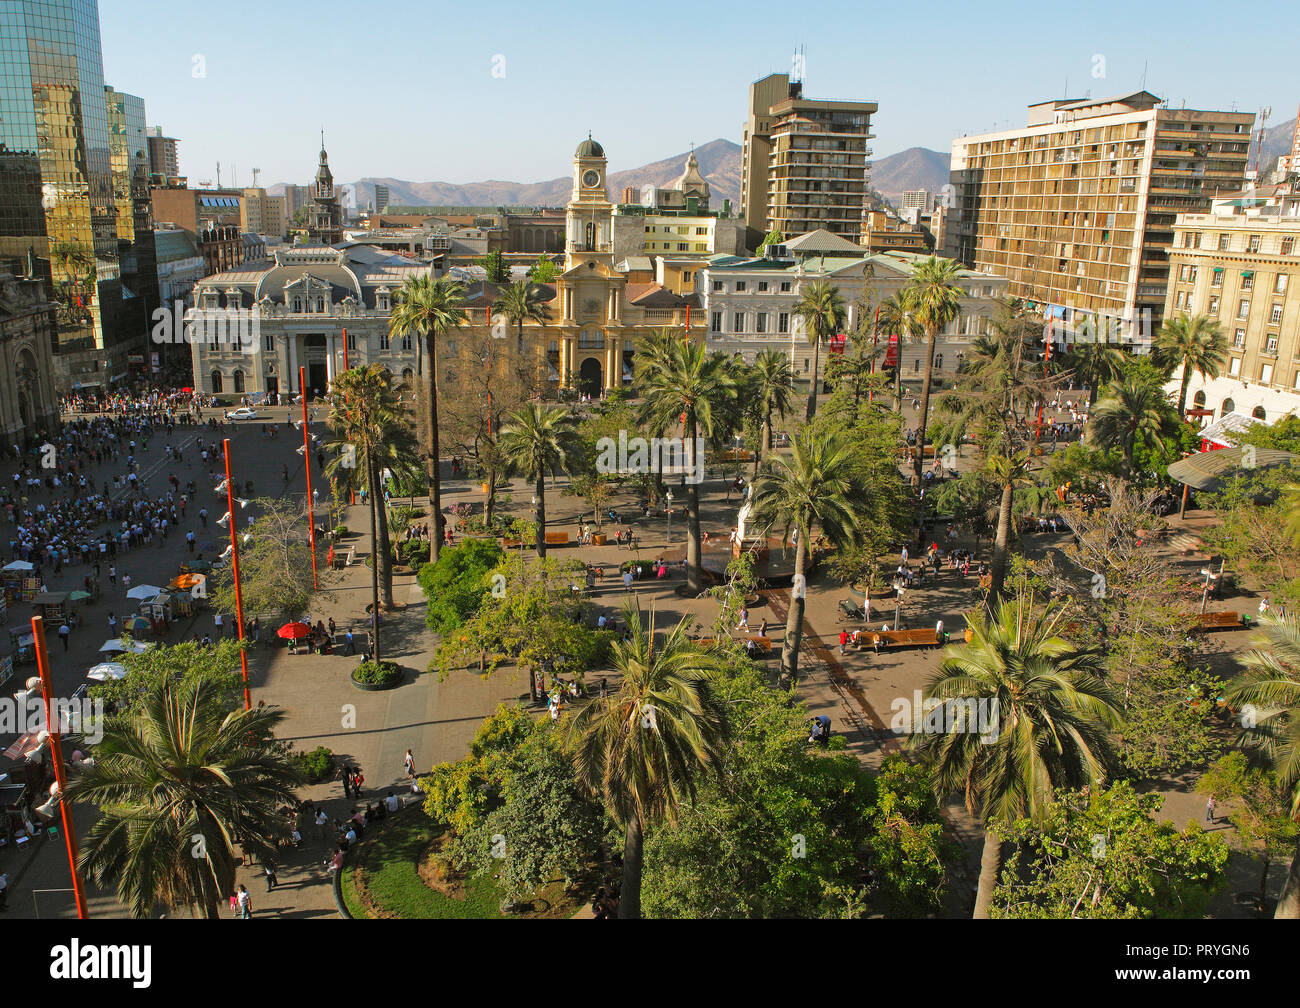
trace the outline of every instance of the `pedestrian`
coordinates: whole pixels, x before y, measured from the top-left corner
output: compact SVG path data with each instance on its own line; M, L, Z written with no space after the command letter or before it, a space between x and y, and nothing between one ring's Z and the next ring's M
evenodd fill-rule
M315 822L319 830L321 836L322 842L328 844L330 837L330 824L329 817L325 811L321 808L316 815Z
M265 870L267 889L268 894L274 889L278 883L275 866L266 863Z
M251 919L252 914L251 901L251 896L244 885L240 884L238 888L237 899L239 911L239 915L241 919Z
M1216 805L1215 795L1212 792L1207 799L1206 810L1206 821L1210 823L1215 823Z
M412 750L408 748L404 757L405 772L408 779L413 780L415 776L415 764Z
M839 634L839 650L841 655L846 655L846 647L848 640L848 634L847 630L842 629Z
M625 587L625 592L630 592L633 579L631 569L624 570L623 579Z
M65 621L58 629L58 634L63 644L65 652L69 649L69 640L71 629Z
M351 655L355 655L355 644L353 631L350 629L345 633L346 649L346 654Z
M223 618L220 611L216 611L214 614L215 634L216 639L221 639L223 635Z
M110 633L113 637L116 637L118 622L114 612L110 611L108 615L108 622Z
M110 564L108 572L108 576L111 584L116 585L116 570L115 565Z
M123 580L124 588L129 595L130 590L131 586L131 578L129 574L123 574Z
M364 782L364 777L361 771L357 769L354 774L352 779L353 795L354 799L358 799L362 797L362 786Z
M201 508L198 513L202 527L207 528L208 513L206 508Z
M345 764L340 771L340 779L342 783L345 797L349 799L353 797L352 792L352 775L350 767Z

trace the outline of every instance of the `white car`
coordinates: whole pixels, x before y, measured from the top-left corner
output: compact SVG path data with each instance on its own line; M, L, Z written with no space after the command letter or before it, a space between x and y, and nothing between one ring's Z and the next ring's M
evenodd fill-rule
M225 417L230 420L243 420L256 418L258 414L255 410L247 407L240 407L240 408L226 412Z

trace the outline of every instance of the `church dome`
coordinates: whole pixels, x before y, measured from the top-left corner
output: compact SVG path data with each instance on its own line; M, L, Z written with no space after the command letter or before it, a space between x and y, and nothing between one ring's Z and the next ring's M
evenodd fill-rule
M597 142L593 140L589 134L588 138L579 144L574 155L580 157L605 157L605 153L602 146Z

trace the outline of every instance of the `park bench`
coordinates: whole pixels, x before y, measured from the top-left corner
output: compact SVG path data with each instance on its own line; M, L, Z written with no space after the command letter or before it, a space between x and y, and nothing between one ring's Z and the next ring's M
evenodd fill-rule
M549 546L556 545L556 546L569 544L569 536L567 532L561 531L557 532L546 532L544 535L545 544Z
M742 643L750 641L754 642L754 650L763 653L770 653L772 649L772 642L770 638L764 635L752 634L739 634L734 638Z
M940 647L943 642L938 631L931 628L927 629L876 631L867 636L872 646L878 650L900 647Z
M1239 613L1228 611L1220 611L1218 612L1210 612L1199 615L1193 630L1208 631L1222 629L1238 629L1247 624Z
M841 599L838 604L840 612L838 619L841 622L848 620L857 621L864 621L866 617L863 607L854 604L848 599Z

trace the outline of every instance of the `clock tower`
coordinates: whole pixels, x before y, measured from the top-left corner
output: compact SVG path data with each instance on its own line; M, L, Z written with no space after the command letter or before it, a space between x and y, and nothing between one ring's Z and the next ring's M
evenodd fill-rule
M606 180L607 161L602 146L590 136L578 145L574 158L574 181L571 199L566 209L566 271L587 263L599 263L612 271L613 263L613 206L607 199Z

